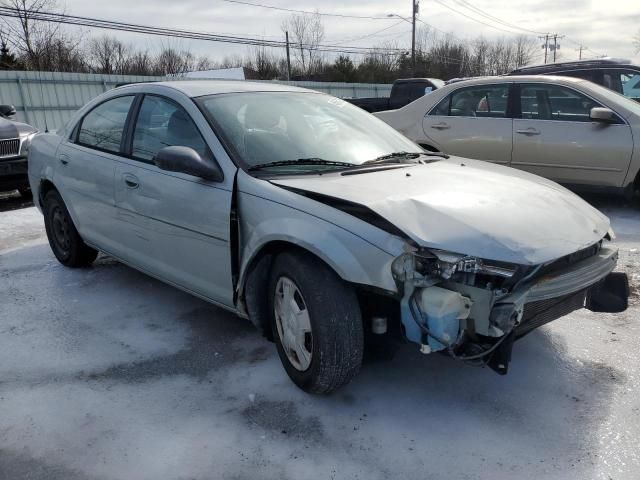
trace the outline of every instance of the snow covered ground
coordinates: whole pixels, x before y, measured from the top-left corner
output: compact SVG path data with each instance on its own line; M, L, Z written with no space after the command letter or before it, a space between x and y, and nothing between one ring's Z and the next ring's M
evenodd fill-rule
M631 308L622 315L597 315L583 310L543 327L516 344L509 375L501 377L489 370L469 367L437 355L423 356L412 346L403 347L392 361L368 362L352 384L331 397L313 397L300 392L286 377L273 346L246 322L103 256L90 270L67 270L57 263L46 243L40 214L33 207L0 213L0 480L29 478L53 480L100 479L441 479L640 479L640 297L640 209L606 204L602 209L612 217L622 254L619 266L631 275L635 290Z

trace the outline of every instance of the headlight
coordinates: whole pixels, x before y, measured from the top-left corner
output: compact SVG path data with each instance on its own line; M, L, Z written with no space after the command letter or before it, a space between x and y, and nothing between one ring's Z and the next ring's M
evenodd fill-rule
M512 265L499 262L494 262L460 254L437 250L429 251L438 258L437 262L440 272L440 276L446 279L450 278L456 273L461 273L482 274L496 276L504 278L511 278L517 272L517 266Z
M33 139L38 132L36 131L22 138L21 145L21 155L27 155L29 150L30 145Z
M445 280L450 280L455 274L479 274L504 278L512 278L518 270L518 266L508 263L485 260L470 256L439 250L422 250L415 252L407 252L396 258L392 264L392 273L396 280L405 281L409 279L417 279L439 277Z

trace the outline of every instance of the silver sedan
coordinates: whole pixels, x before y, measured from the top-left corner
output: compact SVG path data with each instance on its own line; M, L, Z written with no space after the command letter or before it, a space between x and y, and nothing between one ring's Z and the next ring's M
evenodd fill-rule
M35 202L43 213L50 246L60 262L69 267L88 267L101 251L133 267L250 320L275 342L286 372L296 384L308 392L328 393L350 381L360 368L367 336L398 336L416 344L424 354L442 350L454 359L484 363L505 374L514 340L541 324L584 306L596 311L623 311L627 304L626 279L613 274L618 252L608 244L613 237L607 218L570 192L545 179L499 166L427 152L375 117L339 99L303 89L261 83L192 81L122 86L106 93L79 110L63 130L35 137L30 150L29 175Z

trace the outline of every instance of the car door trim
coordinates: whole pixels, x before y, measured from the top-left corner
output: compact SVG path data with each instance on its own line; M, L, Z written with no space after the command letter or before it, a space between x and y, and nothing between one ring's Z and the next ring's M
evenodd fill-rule
M518 162L512 161L510 165L534 166L535 167L546 167L559 168L589 170L598 171L617 172L621 172L624 170L608 167L596 167L576 165L552 164L547 163L531 162Z

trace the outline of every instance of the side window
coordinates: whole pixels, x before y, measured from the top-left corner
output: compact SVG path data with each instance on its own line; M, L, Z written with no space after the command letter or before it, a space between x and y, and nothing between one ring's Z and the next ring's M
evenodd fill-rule
M128 113L135 96L122 96L102 103L85 115L81 122L78 133L77 143L89 147L115 153L119 153L123 134Z
M450 103L451 95L448 95L442 100L440 102L436 107L429 112L429 116L449 116L449 107Z
M421 97L425 95L425 85L421 83L412 83L410 91L409 102L412 102Z
M550 75L570 76L571 77L580 78L591 81L596 81L593 72L588 70L568 70L570 71L555 72Z
M546 84L522 84L521 89L521 102L522 118L528 119L585 122L590 122L590 110L601 105L589 98L571 89L561 86Z
M632 71L621 71L620 75L622 90L622 94L630 98L636 98L640 97L640 72Z
M209 152L205 142L192 120L184 109L171 101L152 95L146 95L141 105L133 135L133 141L132 156L143 160L151 161L158 151L167 146L182 146L191 147L203 157L209 156Z
M400 83L393 86L390 98L390 108L398 108L404 106L410 102L410 90L411 86L407 83Z
M623 92L622 80L621 75L621 70L608 70L603 73L603 85L606 87L619 93Z
M451 93L450 116L476 117L505 118L506 116L508 101L509 83L499 85L486 85L463 88Z

